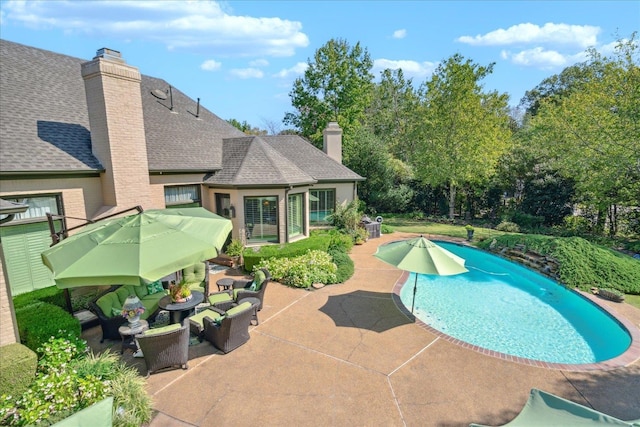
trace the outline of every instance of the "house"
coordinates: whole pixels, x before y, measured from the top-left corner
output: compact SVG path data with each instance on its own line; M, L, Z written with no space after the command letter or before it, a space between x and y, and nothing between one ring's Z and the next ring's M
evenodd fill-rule
M200 105L162 79L141 75L137 68L127 63L119 52L104 47L89 61L58 54L0 39L0 198L29 205L29 210L0 227L6 262L4 268L13 295L53 285L51 274L41 262L40 253L52 244L45 213L64 215L65 227L71 227L139 205L146 209L179 206L202 206L233 221L233 236L251 244L291 242L308 236L310 228L322 222L338 203L354 200L357 193L357 183L365 179L341 164L342 130L332 122L324 132L325 149L321 151L299 136L248 136Z

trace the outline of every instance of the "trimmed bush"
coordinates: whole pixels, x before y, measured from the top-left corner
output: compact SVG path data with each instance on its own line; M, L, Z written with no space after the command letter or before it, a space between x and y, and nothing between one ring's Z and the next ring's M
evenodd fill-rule
M36 290L15 296L13 299L14 307L16 309L29 305L37 301L45 302L57 306L66 310L66 303L64 294L64 290L60 289L56 285L45 288Z
M18 343L14 343L0 347L0 396L5 395L11 395L13 396L20 395L26 390L33 381L35 377L37 365L37 357L36 353L24 345Z
M322 283L327 284L336 283L336 274L337 268L329 254L324 251L314 250L300 256L291 258L277 258L263 259L257 266L257 268L267 268L271 274L273 280L292 287L306 288L310 287L313 283Z
M344 252L335 250L330 250L328 254L332 256L333 260L337 267L336 276L336 283L343 283L353 276L354 272L354 264L348 254Z
M249 248L245 250L243 254L245 270L250 271L256 270L256 265L260 264L261 260L272 258L291 258L303 255L307 253L311 250L327 251L332 241L331 233L313 233L309 238L288 244L270 245L262 246L256 250Z
M73 316L63 309L57 306L41 302L37 302L16 309L16 318L19 332L22 343L32 350L37 352L39 348L51 338L61 336L64 332L72 334L77 337L81 337L81 326L79 321Z
M520 231L520 227L516 224L512 222L504 221L502 222L496 226L496 230L506 232L510 232L519 233Z

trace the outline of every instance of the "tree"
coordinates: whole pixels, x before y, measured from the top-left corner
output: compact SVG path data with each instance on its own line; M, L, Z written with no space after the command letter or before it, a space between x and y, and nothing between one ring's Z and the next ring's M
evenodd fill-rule
M337 121L346 136L363 123L365 108L369 105L374 76L370 73L373 63L367 50L362 48L358 42L353 48L343 39L332 39L316 51L313 61L309 60L304 76L295 80L290 95L293 106L298 112L285 114L284 123L300 130L302 135L307 138L319 148L322 148L322 132L330 121Z
M609 233L615 236L617 205L640 206L640 153L638 136L640 132L640 71L638 57L638 45L635 32L629 41L619 41L613 57L607 58L593 49L588 50L590 60L583 66L588 72L584 74L576 90L542 100L536 116L532 118L530 131L535 141L547 150L554 157L565 176L572 177L576 182L576 189L583 200L589 201L603 214L609 212Z
M414 145L409 137L413 116L418 100L418 96L412 85L412 79L405 80L402 69L394 70L385 69L381 74L381 81L374 87L371 105L367 110L367 123L373 130L374 134L383 140L392 155L403 162L407 162L412 158Z
M266 135L269 133L265 130L263 130L256 127L252 127L247 121L243 121L242 123L237 120L232 118L226 121L243 132L248 135Z
M413 165L417 177L424 183L433 186L447 185L449 196L449 217L454 217L457 188L466 183L472 184L486 181L494 172L498 159L508 149L510 142L510 119L508 113L508 95L495 92L483 93L479 82L493 71L493 63L486 67L475 64L456 53L439 65L430 80L420 87L421 103L418 116L420 121L414 132L413 137L417 144Z

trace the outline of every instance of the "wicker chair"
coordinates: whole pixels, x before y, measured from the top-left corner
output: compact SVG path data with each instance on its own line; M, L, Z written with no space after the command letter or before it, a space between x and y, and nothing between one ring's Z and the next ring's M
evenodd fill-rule
M146 363L148 372L147 376L161 369L180 366L183 370L188 368L189 332L189 322L186 318L182 325L177 327L173 325L161 328L148 330L141 334L135 336L142 352Z
M244 298L256 298L260 300L260 303L257 309L258 311L262 309L264 296L267 286L271 279L270 272L265 268L261 269L265 275L265 278L261 285L259 290L255 291L250 289L253 279L244 278L235 280L233 286L233 291L234 299L226 301L218 302L212 301L212 304L219 309L226 311L233 306L241 303ZM223 292L217 292L216 294L223 294Z
M240 306L232 308L223 318L219 326L215 322L212 318L204 316L203 320L203 337L217 348L225 353L228 353L248 341L250 337L248 329L254 312L253 304L247 303Z

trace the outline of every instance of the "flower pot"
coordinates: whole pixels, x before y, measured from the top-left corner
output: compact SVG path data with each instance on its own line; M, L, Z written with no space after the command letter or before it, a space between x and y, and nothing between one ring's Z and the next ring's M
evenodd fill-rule
M172 299L173 302L178 303L183 303L189 301L192 297L192 295L190 295L186 297L183 297Z
M467 240L470 241L473 239L474 231L475 230L467 230Z

